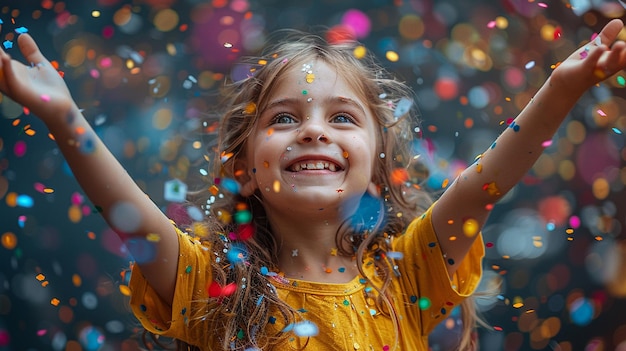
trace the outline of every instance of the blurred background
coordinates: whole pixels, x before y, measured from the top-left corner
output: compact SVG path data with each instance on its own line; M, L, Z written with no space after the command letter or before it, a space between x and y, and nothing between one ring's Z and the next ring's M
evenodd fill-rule
M421 137L414 147L430 170L428 186L437 192L486 149L529 100L559 62L594 35L611 18L626 18L622 2L603 0L506 0L496 1L464 0L432 1L422 0L135 0L31 1L5 0L0 4L1 44L13 57L20 58L15 36L27 30L39 43L44 54L57 64L86 117L136 181L166 213L177 209L167 194L169 181L179 179L190 186L206 176L217 120L214 103L225 78L239 79L246 70L235 64L240 57L258 53L271 33L284 27L309 31L327 27L329 39L345 37L359 39L391 72L414 88L423 123L414 129ZM591 90L579 101L530 173L494 210L484 233L487 248L482 289L500 286L497 295L477 301L488 326L479 329L480 350L626 350L626 246L623 239L626 216L626 151L623 134L626 130L626 74L621 72ZM0 97L0 350L138 350L137 324L126 305L129 256L117 237L97 214L97 208L85 198L43 124L14 102ZM458 315L452 315L431 336L431 350L452 350L451 336L459 330Z

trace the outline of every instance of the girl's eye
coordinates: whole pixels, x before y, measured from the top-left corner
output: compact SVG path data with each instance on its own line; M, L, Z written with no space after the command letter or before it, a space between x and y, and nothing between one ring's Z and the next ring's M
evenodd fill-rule
M295 118L289 115L285 114L279 114L281 115L277 115L272 121L272 123L277 124L283 124L296 123L296 122Z
M333 116L331 120L334 123L354 123L354 119L350 116L346 114L338 114L334 116Z

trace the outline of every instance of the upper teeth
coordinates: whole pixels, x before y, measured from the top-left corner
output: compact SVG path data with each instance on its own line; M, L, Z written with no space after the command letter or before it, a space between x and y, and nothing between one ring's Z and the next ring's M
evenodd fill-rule
M322 170L327 169L334 172L337 168L335 164L333 163L322 161L308 161L306 162L297 163L291 166L291 170L297 172L303 170Z

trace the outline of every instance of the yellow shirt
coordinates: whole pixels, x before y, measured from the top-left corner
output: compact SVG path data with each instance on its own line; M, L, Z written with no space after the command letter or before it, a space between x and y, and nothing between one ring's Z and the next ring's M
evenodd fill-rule
M428 335L438 323L445 319L453 308L474 291L481 277L484 246L480 235L458 269L453 280L449 279L445 262L432 226L430 208L424 215L412 221L405 233L392 242L392 251L403 253L403 258L396 260L400 276L393 279L389 290L399 323L398 350L419 351L428 349ZM306 344L306 351L331 350L393 350L396 337L392 320L387 314L381 314L370 294L374 289L361 277L357 277L347 284L317 283L291 279L283 282L271 280L281 298L301 313L302 318L315 324L320 331L315 337L299 337L292 333L281 345L276 345L275 350L299 349ZM131 307L135 315L146 329L153 333L179 339L208 351L218 349L207 344L206 338L211 332L203 321L189 320L191 308L202 308L194 303L207 298L206 286L211 282L211 273L206 268L213 256L212 252L206 245L195 242L187 234L179 233L180 251L173 307L163 302L145 280L138 265L134 265L130 283L131 295ZM374 272L373 255L368 255L365 260L365 273L378 286L381 282Z

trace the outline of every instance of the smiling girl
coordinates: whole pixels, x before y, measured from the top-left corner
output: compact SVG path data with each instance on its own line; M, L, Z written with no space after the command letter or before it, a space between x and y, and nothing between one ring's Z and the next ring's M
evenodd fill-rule
M409 182L405 172L410 167L413 117L406 104L411 95L407 87L392 78L369 57L354 57L355 42L332 46L312 35L282 42L268 51L269 63L256 68L247 79L237 82L225 93L228 108L221 122L218 163L214 174L222 181L236 179L238 188L224 186L216 202L203 204L207 218L179 230L137 186L94 133L71 98L65 84L28 35L21 35L17 42L29 66L11 60L5 52L0 53L0 90L41 118L49 128L84 191L123 240L143 240L154 248L154 259L133 265L131 309L149 332L178 339L179 349L210 350L428 350L428 333L474 291L480 279L484 250L480 232L492 207L528 171L578 98L590 87L626 67L626 44L614 41L624 24L615 19L604 28L597 41L585 45L560 64L532 101L482 156L463 172L434 204ZM466 309L461 350L473 347L469 335L474 326L471 310ZM80 145L90 143L89 152Z

